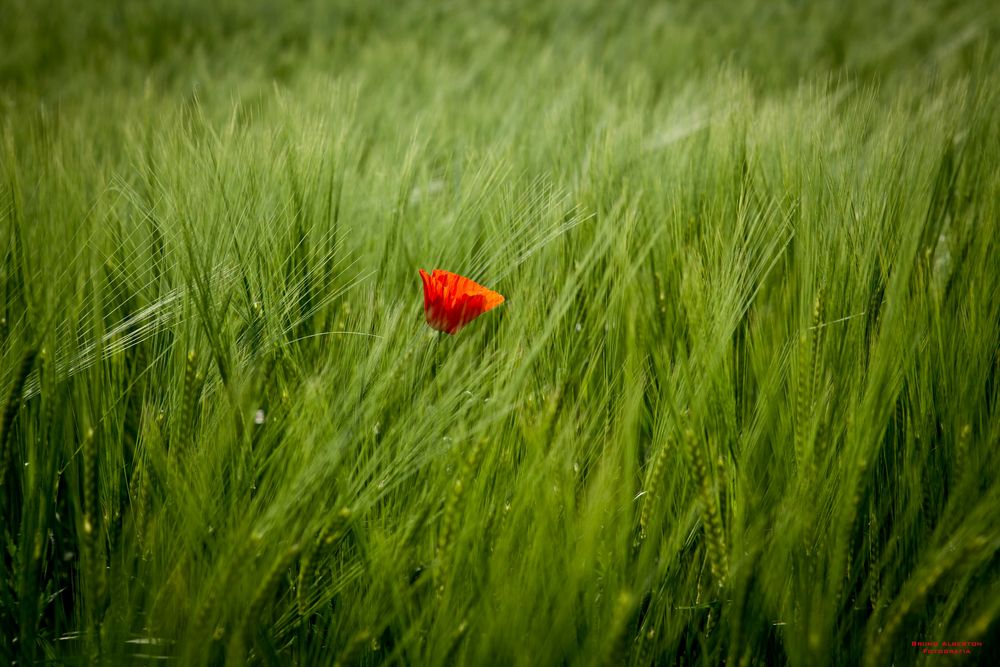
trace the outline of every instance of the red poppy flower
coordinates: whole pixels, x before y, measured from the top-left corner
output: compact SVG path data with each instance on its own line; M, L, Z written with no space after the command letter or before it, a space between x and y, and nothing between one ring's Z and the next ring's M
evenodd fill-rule
M424 308L427 323L433 328L453 335L468 323L504 302L505 298L498 293L488 289L463 276L446 271L435 269L429 276L424 270L419 269L424 289Z

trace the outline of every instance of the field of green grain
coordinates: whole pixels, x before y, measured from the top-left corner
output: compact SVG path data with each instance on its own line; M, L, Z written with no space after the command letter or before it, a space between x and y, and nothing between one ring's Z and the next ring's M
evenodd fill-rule
M566 2L112 1L0 0L0 662L21 665L823 665L1000 664L1000 5L990 1ZM454 270L504 294L506 302L451 337L426 325L419 268ZM927 655L915 642L932 642L962 655Z

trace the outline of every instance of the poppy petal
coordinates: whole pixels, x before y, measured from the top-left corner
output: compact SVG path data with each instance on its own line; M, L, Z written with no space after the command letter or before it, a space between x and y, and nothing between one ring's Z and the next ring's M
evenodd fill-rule
M423 283L425 317L428 325L437 330L453 334L481 315L504 302L504 297L466 277L436 268L429 275L421 268L419 272Z

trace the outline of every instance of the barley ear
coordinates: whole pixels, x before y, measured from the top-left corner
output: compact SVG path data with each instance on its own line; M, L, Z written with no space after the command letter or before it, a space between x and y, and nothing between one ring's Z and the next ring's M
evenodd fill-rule
M13 425L21 406L23 390L29 374L30 374L37 356L37 349L30 348L25 351L4 405L4 409L0 415L0 488L5 484L7 466L12 455L11 448Z
M687 429L684 435L692 473L697 485L700 498L702 523L708 549L709 561L713 577L718 587L724 587L728 572L728 566L723 525L714 482L707 462L703 444L697 439L693 430Z

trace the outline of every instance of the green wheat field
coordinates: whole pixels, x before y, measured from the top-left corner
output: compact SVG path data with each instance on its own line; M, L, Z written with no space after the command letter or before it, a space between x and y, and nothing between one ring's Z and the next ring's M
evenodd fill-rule
M0 0L0 663L22 665L802 665L1000 665L1000 5L992 1L633 1L361 2ZM507 301L451 337L426 324L419 268L453 270L505 295Z

